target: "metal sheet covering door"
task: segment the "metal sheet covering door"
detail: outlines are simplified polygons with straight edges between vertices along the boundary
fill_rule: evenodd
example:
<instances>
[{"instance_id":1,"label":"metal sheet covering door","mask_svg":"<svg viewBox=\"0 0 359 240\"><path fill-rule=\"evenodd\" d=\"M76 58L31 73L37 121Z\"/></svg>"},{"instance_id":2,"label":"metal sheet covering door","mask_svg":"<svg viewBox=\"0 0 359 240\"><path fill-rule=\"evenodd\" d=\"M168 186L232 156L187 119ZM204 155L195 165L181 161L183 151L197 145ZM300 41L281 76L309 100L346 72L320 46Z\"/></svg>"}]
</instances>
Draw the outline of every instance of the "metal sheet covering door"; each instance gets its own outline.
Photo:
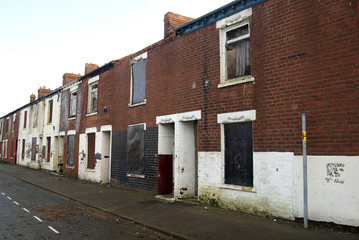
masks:
<instances>
[{"instance_id":1,"label":"metal sheet covering door","mask_svg":"<svg viewBox=\"0 0 359 240\"><path fill-rule=\"evenodd\" d=\"M165 195L172 194L173 192L173 155L165 154L162 154L158 155L158 195Z\"/></svg>"},{"instance_id":2,"label":"metal sheet covering door","mask_svg":"<svg viewBox=\"0 0 359 240\"><path fill-rule=\"evenodd\" d=\"M92 133L88 134L88 157L87 168L92 169L96 168L95 167L95 133Z\"/></svg>"}]
</instances>

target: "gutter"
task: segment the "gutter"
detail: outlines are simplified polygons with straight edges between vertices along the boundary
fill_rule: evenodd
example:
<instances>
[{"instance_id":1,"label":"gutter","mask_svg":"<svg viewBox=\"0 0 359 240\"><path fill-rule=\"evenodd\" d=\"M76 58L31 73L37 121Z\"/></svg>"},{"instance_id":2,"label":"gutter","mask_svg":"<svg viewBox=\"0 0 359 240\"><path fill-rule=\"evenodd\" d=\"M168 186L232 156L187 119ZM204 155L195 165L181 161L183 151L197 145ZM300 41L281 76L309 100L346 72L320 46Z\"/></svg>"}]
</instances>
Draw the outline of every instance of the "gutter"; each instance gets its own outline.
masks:
<instances>
[{"instance_id":1,"label":"gutter","mask_svg":"<svg viewBox=\"0 0 359 240\"><path fill-rule=\"evenodd\" d=\"M211 12L191 21L181 26L174 29L176 33L176 35L185 35L206 26L216 22L222 19L232 15L248 8L252 7L265 1L267 0L236 0L226 5Z\"/></svg>"}]
</instances>

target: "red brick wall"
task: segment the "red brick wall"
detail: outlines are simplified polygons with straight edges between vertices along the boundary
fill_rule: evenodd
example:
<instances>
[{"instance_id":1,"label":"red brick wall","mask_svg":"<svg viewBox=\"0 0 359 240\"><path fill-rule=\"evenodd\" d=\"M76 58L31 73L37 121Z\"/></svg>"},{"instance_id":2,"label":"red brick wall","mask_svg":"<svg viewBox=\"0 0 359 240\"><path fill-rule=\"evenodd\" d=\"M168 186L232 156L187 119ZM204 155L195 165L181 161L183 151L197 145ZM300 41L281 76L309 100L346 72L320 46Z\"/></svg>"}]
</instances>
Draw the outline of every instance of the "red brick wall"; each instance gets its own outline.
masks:
<instances>
[{"instance_id":1,"label":"red brick wall","mask_svg":"<svg viewBox=\"0 0 359 240\"><path fill-rule=\"evenodd\" d=\"M217 122L217 114L252 109L257 109L257 119L254 123L254 151L289 151L301 155L301 112L307 113L308 155L359 155L359 149L359 80L359 42L358 19L353 1L343 1L319 2L294 0L287 2L269 0L252 8L254 13L250 19L251 35L252 73L255 78L255 82L218 89L220 78L219 34L214 24L175 39L165 41L147 49L148 55L146 63L146 105L129 108L131 72L130 63L131 56L118 62L114 68L108 72L108 82L113 88L99 90L99 102L104 101L103 95L112 96L113 127L115 131L125 130L131 124L146 122L149 127L156 126L155 122L156 116L198 110L202 110L202 119L198 121L198 131L199 151L220 151L220 126ZM205 81L209 83L208 87L203 86Z\"/></svg>"},{"instance_id":2,"label":"red brick wall","mask_svg":"<svg viewBox=\"0 0 359 240\"><path fill-rule=\"evenodd\" d=\"M255 151L294 151L297 155L301 153L300 131L301 127L300 113L305 111L307 118L308 154L319 155L358 155L359 151L359 100L359 30L353 1L292 1L287 2L277 1L269 1L254 7L251 25L252 62L253 70L256 80L254 96L255 106L258 115L255 130Z\"/></svg>"},{"instance_id":3,"label":"red brick wall","mask_svg":"<svg viewBox=\"0 0 359 240\"><path fill-rule=\"evenodd\" d=\"M12 127L14 114L10 115L8 121L5 117L4 119L3 132L3 141L6 140L8 141L7 146L7 155L3 156L6 160L8 162L14 164L16 163L17 158L16 153L17 155L16 148L16 141L18 138L19 123L20 115L20 111L16 112L15 128ZM10 133L8 130L9 128L9 124L11 126L10 129L11 127Z\"/></svg>"}]
</instances>

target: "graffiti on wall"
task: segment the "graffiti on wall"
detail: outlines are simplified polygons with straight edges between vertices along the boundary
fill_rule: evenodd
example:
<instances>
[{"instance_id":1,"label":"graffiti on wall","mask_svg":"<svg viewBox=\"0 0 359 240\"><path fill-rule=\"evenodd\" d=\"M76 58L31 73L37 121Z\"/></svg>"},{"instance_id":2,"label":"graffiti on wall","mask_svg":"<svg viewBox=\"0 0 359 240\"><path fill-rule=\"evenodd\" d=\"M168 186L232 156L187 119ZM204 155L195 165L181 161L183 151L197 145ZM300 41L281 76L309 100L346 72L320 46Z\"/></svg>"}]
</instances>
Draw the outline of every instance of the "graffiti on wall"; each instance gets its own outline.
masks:
<instances>
[{"instance_id":1,"label":"graffiti on wall","mask_svg":"<svg viewBox=\"0 0 359 240\"><path fill-rule=\"evenodd\" d=\"M326 164L327 172L327 176L325 179L327 183L332 182L340 184L344 184L343 173L344 175L344 167L345 165L341 163L328 163Z\"/></svg>"}]
</instances>

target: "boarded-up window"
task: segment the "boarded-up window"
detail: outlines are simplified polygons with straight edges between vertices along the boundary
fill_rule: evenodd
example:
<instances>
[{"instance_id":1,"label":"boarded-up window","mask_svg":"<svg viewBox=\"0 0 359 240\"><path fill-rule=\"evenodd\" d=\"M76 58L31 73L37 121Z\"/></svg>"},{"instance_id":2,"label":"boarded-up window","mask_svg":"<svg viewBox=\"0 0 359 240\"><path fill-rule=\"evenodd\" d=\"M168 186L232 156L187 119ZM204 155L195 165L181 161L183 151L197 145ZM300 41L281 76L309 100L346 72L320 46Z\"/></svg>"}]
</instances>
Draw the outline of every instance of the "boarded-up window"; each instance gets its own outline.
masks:
<instances>
[{"instance_id":1,"label":"boarded-up window","mask_svg":"<svg viewBox=\"0 0 359 240\"><path fill-rule=\"evenodd\" d=\"M142 59L132 64L132 104L134 104L141 103L145 101L145 73L146 59Z\"/></svg>"},{"instance_id":2,"label":"boarded-up window","mask_svg":"<svg viewBox=\"0 0 359 240\"><path fill-rule=\"evenodd\" d=\"M51 152L51 137L47 137L47 144L46 149L47 147L46 157L46 161L49 162L50 162Z\"/></svg>"},{"instance_id":3,"label":"boarded-up window","mask_svg":"<svg viewBox=\"0 0 359 240\"><path fill-rule=\"evenodd\" d=\"M249 24L245 24L245 25L235 28L231 30L226 32L226 55L227 77L228 80L236 78L243 76L251 75L251 66L250 47L250 43Z\"/></svg>"},{"instance_id":4,"label":"boarded-up window","mask_svg":"<svg viewBox=\"0 0 359 240\"><path fill-rule=\"evenodd\" d=\"M144 126L145 125L142 124L138 125L128 126L127 135L127 173L134 174L143 174L144 172Z\"/></svg>"},{"instance_id":5,"label":"boarded-up window","mask_svg":"<svg viewBox=\"0 0 359 240\"><path fill-rule=\"evenodd\" d=\"M52 123L53 108L53 100L50 100L49 103L48 112L49 110L48 115L48 123Z\"/></svg>"},{"instance_id":6,"label":"boarded-up window","mask_svg":"<svg viewBox=\"0 0 359 240\"><path fill-rule=\"evenodd\" d=\"M24 121L23 128L26 129L27 121L27 111L25 111L24 114Z\"/></svg>"},{"instance_id":7,"label":"boarded-up window","mask_svg":"<svg viewBox=\"0 0 359 240\"><path fill-rule=\"evenodd\" d=\"M230 184L251 187L253 187L253 160L252 137L252 122L244 122L242 123L238 123L224 124L225 144L225 184Z\"/></svg>"},{"instance_id":8,"label":"boarded-up window","mask_svg":"<svg viewBox=\"0 0 359 240\"><path fill-rule=\"evenodd\" d=\"M67 153L67 166L72 167L74 166L74 157L75 141L75 135L70 135L68 136Z\"/></svg>"},{"instance_id":9,"label":"boarded-up window","mask_svg":"<svg viewBox=\"0 0 359 240\"><path fill-rule=\"evenodd\" d=\"M25 139L23 139L22 142L22 151L21 158L24 159L25 157Z\"/></svg>"},{"instance_id":10,"label":"boarded-up window","mask_svg":"<svg viewBox=\"0 0 359 240\"><path fill-rule=\"evenodd\" d=\"M75 116L76 115L76 111L77 97L77 92L75 91L73 92L71 92L70 107L70 111L69 115L71 116Z\"/></svg>"},{"instance_id":11,"label":"boarded-up window","mask_svg":"<svg viewBox=\"0 0 359 240\"><path fill-rule=\"evenodd\" d=\"M93 113L97 112L97 104L98 88L98 84L96 81L96 83L89 85L89 96L88 109L88 113Z\"/></svg>"},{"instance_id":12,"label":"boarded-up window","mask_svg":"<svg viewBox=\"0 0 359 240\"><path fill-rule=\"evenodd\" d=\"M95 133L90 133L86 136L88 136L88 140L87 159L88 159L87 164L87 168L92 169L96 168L95 167Z\"/></svg>"},{"instance_id":13,"label":"boarded-up window","mask_svg":"<svg viewBox=\"0 0 359 240\"><path fill-rule=\"evenodd\" d=\"M36 137L34 137L32 138L31 153L31 160L34 161L36 160L36 141L37 141Z\"/></svg>"}]
</instances>

